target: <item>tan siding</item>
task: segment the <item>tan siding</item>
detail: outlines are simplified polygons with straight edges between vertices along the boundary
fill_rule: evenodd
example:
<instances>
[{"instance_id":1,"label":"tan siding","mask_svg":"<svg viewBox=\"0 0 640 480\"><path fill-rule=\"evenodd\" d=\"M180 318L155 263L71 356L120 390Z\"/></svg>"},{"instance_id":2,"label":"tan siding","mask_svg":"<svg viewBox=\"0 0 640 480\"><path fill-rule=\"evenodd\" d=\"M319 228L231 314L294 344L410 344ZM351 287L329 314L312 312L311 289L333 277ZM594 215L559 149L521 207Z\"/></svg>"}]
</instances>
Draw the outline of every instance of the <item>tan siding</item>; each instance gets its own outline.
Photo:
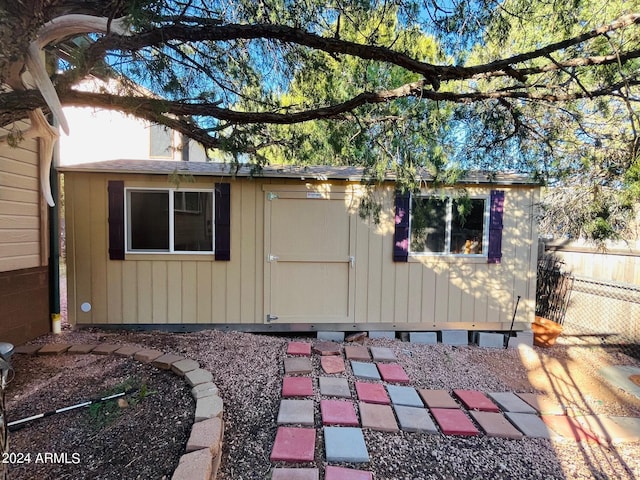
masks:
<instances>
[{"instance_id":1,"label":"tan siding","mask_svg":"<svg viewBox=\"0 0 640 480\"><path fill-rule=\"evenodd\" d=\"M33 140L23 140L16 148L5 144L0 145L0 272L43 266L47 264L47 249L46 210L41 209L42 202L40 192L37 142ZM27 123L21 121L17 127L23 129L27 127ZM0 137L10 132L0 128Z\"/></svg>"},{"instance_id":2,"label":"tan siding","mask_svg":"<svg viewBox=\"0 0 640 480\"><path fill-rule=\"evenodd\" d=\"M210 323L212 316L212 304L211 300L212 288L211 280L212 276L211 270L211 263L207 262L197 262L196 269L197 287L197 302L196 323Z\"/></svg>"},{"instance_id":3,"label":"tan siding","mask_svg":"<svg viewBox=\"0 0 640 480\"><path fill-rule=\"evenodd\" d=\"M138 290L137 294L138 312L137 323L153 323L154 320L153 315L153 285L154 279L152 275L152 262L148 261L138 261L137 264L137 269L136 273L137 277L137 286Z\"/></svg>"},{"instance_id":4,"label":"tan siding","mask_svg":"<svg viewBox=\"0 0 640 480\"><path fill-rule=\"evenodd\" d=\"M257 257L261 257L262 245L260 239L263 232L258 233L255 228L256 226L257 206L257 201L256 197L258 193L251 183L242 182L234 185L235 189L239 190L241 205L240 230L241 234L240 243L240 279L254 279L257 262ZM255 301L242 301L239 294L240 309L239 318L241 322L247 322L254 323L256 319ZM242 282L242 296L246 296L250 299L256 298L256 287L255 282L251 281ZM262 209L260 209L260 215L262 216Z\"/></svg>"},{"instance_id":5,"label":"tan siding","mask_svg":"<svg viewBox=\"0 0 640 480\"><path fill-rule=\"evenodd\" d=\"M168 285L167 262L161 262L153 261L151 263L152 273L152 300L153 298L152 313L153 323L163 324L165 323L169 323L168 312Z\"/></svg>"}]
</instances>

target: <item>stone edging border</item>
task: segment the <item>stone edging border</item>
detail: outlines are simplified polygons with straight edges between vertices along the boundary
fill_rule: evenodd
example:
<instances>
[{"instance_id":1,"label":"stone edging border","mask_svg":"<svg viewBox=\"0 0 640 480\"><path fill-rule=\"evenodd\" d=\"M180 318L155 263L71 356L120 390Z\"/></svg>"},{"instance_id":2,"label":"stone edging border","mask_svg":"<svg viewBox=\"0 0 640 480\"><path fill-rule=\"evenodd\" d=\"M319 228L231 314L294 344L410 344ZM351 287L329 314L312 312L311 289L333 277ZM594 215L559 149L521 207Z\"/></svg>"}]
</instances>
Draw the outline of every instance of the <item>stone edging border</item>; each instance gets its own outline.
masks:
<instances>
[{"instance_id":1,"label":"stone edging border","mask_svg":"<svg viewBox=\"0 0 640 480\"><path fill-rule=\"evenodd\" d=\"M106 343L84 344L51 343L42 345L25 345L16 347L13 354L42 355L55 355L64 353L77 354L90 354L107 355L111 354L122 357L130 357L141 363L150 364L158 368L171 371L182 378L192 388L191 392L196 402L194 421L184 454L180 458L178 465L171 478L173 480L216 480L217 474L221 461L224 430L223 414L224 406L217 387L212 381L213 377L210 372L201 368L199 362L176 355L142 347Z\"/></svg>"}]
</instances>

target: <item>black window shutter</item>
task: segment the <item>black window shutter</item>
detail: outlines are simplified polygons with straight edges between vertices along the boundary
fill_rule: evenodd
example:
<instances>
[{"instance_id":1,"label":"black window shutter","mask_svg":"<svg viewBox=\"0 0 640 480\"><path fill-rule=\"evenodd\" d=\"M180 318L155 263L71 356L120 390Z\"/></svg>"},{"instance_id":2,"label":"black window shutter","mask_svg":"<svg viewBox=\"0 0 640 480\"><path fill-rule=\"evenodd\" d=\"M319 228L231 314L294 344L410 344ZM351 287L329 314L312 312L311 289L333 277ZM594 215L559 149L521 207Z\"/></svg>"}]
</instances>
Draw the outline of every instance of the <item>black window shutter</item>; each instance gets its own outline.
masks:
<instances>
[{"instance_id":1,"label":"black window shutter","mask_svg":"<svg viewBox=\"0 0 640 480\"><path fill-rule=\"evenodd\" d=\"M230 183L216 183L215 190L215 261L230 261Z\"/></svg>"},{"instance_id":2,"label":"black window shutter","mask_svg":"<svg viewBox=\"0 0 640 480\"><path fill-rule=\"evenodd\" d=\"M410 196L407 192L406 194L396 194L395 203L395 224L394 237L393 258L394 262L408 262L409 244L409 218Z\"/></svg>"},{"instance_id":3,"label":"black window shutter","mask_svg":"<svg viewBox=\"0 0 640 480\"><path fill-rule=\"evenodd\" d=\"M109 260L125 260L124 229L124 181L108 181L108 219L109 241Z\"/></svg>"},{"instance_id":4,"label":"black window shutter","mask_svg":"<svg viewBox=\"0 0 640 480\"><path fill-rule=\"evenodd\" d=\"M502 253L502 235L503 225L504 203L505 192L500 190L491 190L490 209L489 230L488 263L498 264L501 263Z\"/></svg>"}]
</instances>

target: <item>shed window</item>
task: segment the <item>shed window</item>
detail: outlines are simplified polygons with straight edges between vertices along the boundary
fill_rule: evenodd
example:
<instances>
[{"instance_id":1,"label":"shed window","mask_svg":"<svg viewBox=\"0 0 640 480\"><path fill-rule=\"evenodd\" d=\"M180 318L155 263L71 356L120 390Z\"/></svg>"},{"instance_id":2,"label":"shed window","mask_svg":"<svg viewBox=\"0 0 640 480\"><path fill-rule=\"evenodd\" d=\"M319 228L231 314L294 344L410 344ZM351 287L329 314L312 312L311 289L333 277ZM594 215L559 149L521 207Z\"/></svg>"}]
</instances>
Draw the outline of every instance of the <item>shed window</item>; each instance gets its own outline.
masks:
<instances>
[{"instance_id":1,"label":"shed window","mask_svg":"<svg viewBox=\"0 0 640 480\"><path fill-rule=\"evenodd\" d=\"M409 248L411 253L418 254L486 255L488 238L489 203L486 198L463 198L418 196L411 199Z\"/></svg>"},{"instance_id":2,"label":"shed window","mask_svg":"<svg viewBox=\"0 0 640 480\"><path fill-rule=\"evenodd\" d=\"M129 189L127 193L127 252L213 252L213 225L214 195L212 190L201 190L177 191L172 189L166 190L151 190Z\"/></svg>"}]
</instances>

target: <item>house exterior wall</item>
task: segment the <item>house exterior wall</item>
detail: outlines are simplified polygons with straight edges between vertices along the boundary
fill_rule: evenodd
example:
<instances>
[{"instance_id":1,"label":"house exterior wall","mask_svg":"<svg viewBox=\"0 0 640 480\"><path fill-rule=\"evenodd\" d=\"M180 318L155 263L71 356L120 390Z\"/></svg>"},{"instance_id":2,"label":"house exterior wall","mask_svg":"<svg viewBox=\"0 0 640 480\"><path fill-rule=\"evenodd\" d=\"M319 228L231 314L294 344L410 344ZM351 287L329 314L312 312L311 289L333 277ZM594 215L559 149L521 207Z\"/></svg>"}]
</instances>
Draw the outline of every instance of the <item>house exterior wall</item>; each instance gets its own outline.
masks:
<instances>
[{"instance_id":1,"label":"house exterior wall","mask_svg":"<svg viewBox=\"0 0 640 480\"><path fill-rule=\"evenodd\" d=\"M38 145L36 140L25 140L15 147L0 143L0 305L2 305L2 317L0 321L0 340L16 344L21 344L49 331L48 274L47 208L41 197L38 160ZM8 130L0 129L0 137L8 134ZM22 122L16 126L22 129L26 128L27 124Z\"/></svg>"},{"instance_id":2,"label":"house exterior wall","mask_svg":"<svg viewBox=\"0 0 640 480\"><path fill-rule=\"evenodd\" d=\"M360 187L358 183L345 181L305 182L275 178L197 177L187 188L212 188L214 182L229 182L231 186L231 261L214 261L212 255L127 254L124 261L108 260L108 199L107 188L109 180L123 180L126 187L175 188L165 175L125 174L68 171L65 175L68 267L68 307L70 323L82 325L113 324L195 327L214 324L250 330L272 330L287 329L282 324L266 322L265 282L269 282L265 227L269 190L354 192L356 198ZM348 203L355 260L353 267L353 322L339 326L345 330L360 328L431 330L448 328L509 329L516 297L521 296L515 328L527 328L534 316L537 240L533 211L539 188L531 186L506 187L502 264L488 264L486 258L435 257L412 257L405 263L393 262L394 202L393 184L387 184L377 194L383 203L382 216L378 224L359 218L353 197ZM309 324L292 326L300 330L323 329L328 325ZM469 186L469 192L488 194L490 187ZM82 303L89 303L92 309L83 312Z\"/></svg>"}]
</instances>

